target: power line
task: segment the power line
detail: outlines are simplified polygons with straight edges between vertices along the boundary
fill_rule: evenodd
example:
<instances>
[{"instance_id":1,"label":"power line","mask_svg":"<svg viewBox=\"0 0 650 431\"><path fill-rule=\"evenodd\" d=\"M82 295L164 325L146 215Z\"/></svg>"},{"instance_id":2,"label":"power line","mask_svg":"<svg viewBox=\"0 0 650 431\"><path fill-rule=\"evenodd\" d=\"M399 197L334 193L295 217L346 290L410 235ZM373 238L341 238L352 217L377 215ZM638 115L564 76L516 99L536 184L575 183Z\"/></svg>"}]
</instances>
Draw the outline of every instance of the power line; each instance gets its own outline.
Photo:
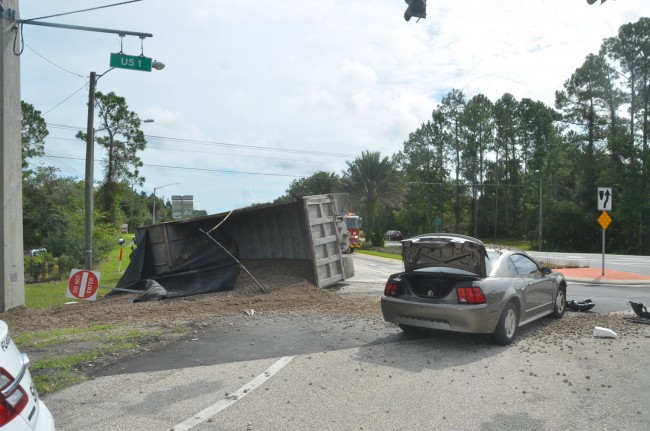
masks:
<instances>
[{"instance_id":1,"label":"power line","mask_svg":"<svg viewBox=\"0 0 650 431\"><path fill-rule=\"evenodd\" d=\"M153 135L144 135L146 139L153 139L178 143L184 143L207 146L221 146L229 148L245 149L250 150L261 151L280 152L335 157L356 157L356 155L349 153L330 152L309 150L293 149L288 148L268 147L251 145L239 144L233 144L220 142L169 137ZM48 123L47 126L49 127L67 130L85 130L85 127L78 127L53 123Z\"/></svg>"},{"instance_id":2,"label":"power line","mask_svg":"<svg viewBox=\"0 0 650 431\"><path fill-rule=\"evenodd\" d=\"M212 145L229 147L242 148L254 150L259 150L281 152L286 152L302 154L310 154L343 157L353 156L352 154L346 153L326 152L309 150L289 149L276 148L239 144L232 144L208 141L195 140L178 138L164 137L152 135L145 135L145 137L163 140L167 140L173 142L191 143L199 145Z\"/></svg>"},{"instance_id":3,"label":"power line","mask_svg":"<svg viewBox=\"0 0 650 431\"><path fill-rule=\"evenodd\" d=\"M160 168L180 170L190 171L207 172L238 174L253 175L270 176L283 177L302 178L306 175L311 175L314 173L296 174L268 173L263 172L241 171L218 169L189 167L167 165L143 164L144 167ZM49 154L45 154L43 157L62 159L81 160L86 160L82 157L62 156L57 156Z\"/></svg>"},{"instance_id":4,"label":"power line","mask_svg":"<svg viewBox=\"0 0 650 431\"><path fill-rule=\"evenodd\" d=\"M68 15L72 14L86 12L106 8L123 5L125 4L138 2L142 0L130 0L119 3L101 6L80 10L62 13L46 16L24 20L22 22L27 22L31 21L40 20L56 17Z\"/></svg>"},{"instance_id":5,"label":"power line","mask_svg":"<svg viewBox=\"0 0 650 431\"><path fill-rule=\"evenodd\" d=\"M245 154L227 153L202 150L195 150L184 148L183 149L177 148L170 148L163 146L161 146L151 142L147 142L147 146L146 150L172 151L177 152L197 154L206 154L218 156L236 157L240 158L251 159L274 160L289 162L305 163L305 159L299 159L291 158L256 155ZM78 138L71 138L48 135L46 139L53 140L58 140L82 143Z\"/></svg>"},{"instance_id":6,"label":"power line","mask_svg":"<svg viewBox=\"0 0 650 431\"><path fill-rule=\"evenodd\" d=\"M85 80L87 78L74 72L68 70L50 60L38 52L29 45L29 44L25 43L25 47L26 46L33 52L44 60L56 67L70 74L81 78Z\"/></svg>"},{"instance_id":7,"label":"power line","mask_svg":"<svg viewBox=\"0 0 650 431\"><path fill-rule=\"evenodd\" d=\"M87 86L87 83L84 83L84 85L67 97L60 102L49 110L42 115L45 115L49 113L61 105L69 99Z\"/></svg>"}]
</instances>

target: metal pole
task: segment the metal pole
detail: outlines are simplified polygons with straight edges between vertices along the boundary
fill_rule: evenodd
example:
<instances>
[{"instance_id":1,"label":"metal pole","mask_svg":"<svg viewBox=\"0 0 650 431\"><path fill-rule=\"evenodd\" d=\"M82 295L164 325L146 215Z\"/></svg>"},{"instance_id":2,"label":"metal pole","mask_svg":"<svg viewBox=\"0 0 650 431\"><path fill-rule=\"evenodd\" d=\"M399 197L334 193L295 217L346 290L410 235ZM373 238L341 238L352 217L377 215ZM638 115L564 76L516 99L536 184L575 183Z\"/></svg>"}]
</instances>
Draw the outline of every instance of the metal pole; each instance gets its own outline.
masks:
<instances>
[{"instance_id":1,"label":"metal pole","mask_svg":"<svg viewBox=\"0 0 650 431\"><path fill-rule=\"evenodd\" d=\"M605 240L606 236L605 229L602 229L602 271L601 276L604 276L605 274Z\"/></svg>"},{"instance_id":2,"label":"metal pole","mask_svg":"<svg viewBox=\"0 0 650 431\"><path fill-rule=\"evenodd\" d=\"M153 194L153 211L152 220L152 224L155 224L156 212L156 187L154 187Z\"/></svg>"},{"instance_id":3,"label":"metal pole","mask_svg":"<svg viewBox=\"0 0 650 431\"><path fill-rule=\"evenodd\" d=\"M86 244L85 257L85 270L92 270L92 242L93 220L94 184L94 111L95 100L96 73L91 71L90 76L87 128L86 156L85 183L85 240Z\"/></svg>"},{"instance_id":4,"label":"metal pole","mask_svg":"<svg viewBox=\"0 0 650 431\"><path fill-rule=\"evenodd\" d=\"M542 205L543 201L542 199L543 195L542 190L542 178L541 173L540 171L539 186L540 197L539 208L539 251L542 251L542 234L543 218Z\"/></svg>"},{"instance_id":5,"label":"metal pole","mask_svg":"<svg viewBox=\"0 0 650 431\"><path fill-rule=\"evenodd\" d=\"M159 189L169 186L175 185L179 185L181 183L171 183L158 187L154 187L153 197L154 199L153 207L152 224L155 224L156 214L156 190Z\"/></svg>"}]
</instances>

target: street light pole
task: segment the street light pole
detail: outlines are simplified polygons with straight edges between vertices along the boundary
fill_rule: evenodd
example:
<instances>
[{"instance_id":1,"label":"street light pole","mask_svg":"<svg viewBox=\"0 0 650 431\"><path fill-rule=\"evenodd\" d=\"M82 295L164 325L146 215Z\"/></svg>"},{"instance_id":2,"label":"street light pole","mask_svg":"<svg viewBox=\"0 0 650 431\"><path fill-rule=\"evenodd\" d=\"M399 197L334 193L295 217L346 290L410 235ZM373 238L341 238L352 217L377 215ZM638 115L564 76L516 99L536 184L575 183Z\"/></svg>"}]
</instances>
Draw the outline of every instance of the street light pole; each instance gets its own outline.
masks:
<instances>
[{"instance_id":1,"label":"street light pole","mask_svg":"<svg viewBox=\"0 0 650 431\"><path fill-rule=\"evenodd\" d=\"M542 236L543 216L543 212L542 208L543 202L542 196L543 198L542 187L542 176L540 171L539 184L539 251L542 251Z\"/></svg>"},{"instance_id":2,"label":"street light pole","mask_svg":"<svg viewBox=\"0 0 650 431\"><path fill-rule=\"evenodd\" d=\"M85 270L92 270L92 252L93 243L92 239L93 225L94 197L94 119L95 97L96 86L98 79L115 68L111 68L97 77L96 72L90 72L89 92L86 147L85 186ZM159 61L154 61L151 66L157 70L162 70L166 65ZM144 120L145 123L153 122L153 120ZM155 200L154 202L154 219L155 217Z\"/></svg>"},{"instance_id":3,"label":"street light pole","mask_svg":"<svg viewBox=\"0 0 650 431\"><path fill-rule=\"evenodd\" d=\"M153 196L153 205L152 224L155 224L156 220L156 190L159 189L169 186L173 185L177 185L181 183L171 183L158 187L154 187Z\"/></svg>"}]
</instances>

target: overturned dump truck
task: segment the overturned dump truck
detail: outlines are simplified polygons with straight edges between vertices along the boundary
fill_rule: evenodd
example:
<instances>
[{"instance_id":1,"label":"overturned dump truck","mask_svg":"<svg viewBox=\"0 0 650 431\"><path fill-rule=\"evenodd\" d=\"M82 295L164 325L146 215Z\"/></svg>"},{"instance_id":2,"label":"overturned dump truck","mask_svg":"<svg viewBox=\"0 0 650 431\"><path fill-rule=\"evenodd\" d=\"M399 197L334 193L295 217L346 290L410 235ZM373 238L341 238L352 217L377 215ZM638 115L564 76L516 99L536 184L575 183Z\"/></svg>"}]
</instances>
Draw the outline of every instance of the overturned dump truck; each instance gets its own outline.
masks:
<instances>
[{"instance_id":1,"label":"overturned dump truck","mask_svg":"<svg viewBox=\"0 0 650 431\"><path fill-rule=\"evenodd\" d=\"M130 263L111 295L122 292L143 292L135 301L141 301L180 297L198 294L232 290L241 270L248 271L245 266L246 260L285 259L311 261L313 268L313 283L319 287L326 287L354 276L354 269L352 256L342 254L349 246L346 226L340 215L347 212L348 195L343 193L308 196L289 203L275 204L243 208L224 213L186 220L158 224L136 228L135 237L136 247L130 256ZM261 290L265 291L264 286L258 283Z\"/></svg>"}]
</instances>

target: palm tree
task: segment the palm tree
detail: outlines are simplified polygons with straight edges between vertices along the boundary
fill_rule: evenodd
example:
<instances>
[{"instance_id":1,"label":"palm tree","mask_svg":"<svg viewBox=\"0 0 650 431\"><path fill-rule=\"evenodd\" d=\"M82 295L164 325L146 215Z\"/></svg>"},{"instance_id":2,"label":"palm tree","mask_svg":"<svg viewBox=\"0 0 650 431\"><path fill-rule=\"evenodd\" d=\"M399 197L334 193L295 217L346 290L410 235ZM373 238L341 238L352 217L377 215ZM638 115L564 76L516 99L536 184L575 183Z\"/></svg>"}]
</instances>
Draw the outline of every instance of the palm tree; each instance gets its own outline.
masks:
<instances>
[{"instance_id":1,"label":"palm tree","mask_svg":"<svg viewBox=\"0 0 650 431\"><path fill-rule=\"evenodd\" d=\"M380 205L394 205L401 202L404 194L404 184L400 174L395 168L392 162L387 157L381 158L380 152L371 152L366 150L352 162L347 161L348 168L341 176L342 189L350 193L352 199L357 199L363 207L364 223L364 229L367 237L372 238L377 237L382 238L381 232L374 232L377 228L376 224L377 212Z\"/></svg>"}]
</instances>

